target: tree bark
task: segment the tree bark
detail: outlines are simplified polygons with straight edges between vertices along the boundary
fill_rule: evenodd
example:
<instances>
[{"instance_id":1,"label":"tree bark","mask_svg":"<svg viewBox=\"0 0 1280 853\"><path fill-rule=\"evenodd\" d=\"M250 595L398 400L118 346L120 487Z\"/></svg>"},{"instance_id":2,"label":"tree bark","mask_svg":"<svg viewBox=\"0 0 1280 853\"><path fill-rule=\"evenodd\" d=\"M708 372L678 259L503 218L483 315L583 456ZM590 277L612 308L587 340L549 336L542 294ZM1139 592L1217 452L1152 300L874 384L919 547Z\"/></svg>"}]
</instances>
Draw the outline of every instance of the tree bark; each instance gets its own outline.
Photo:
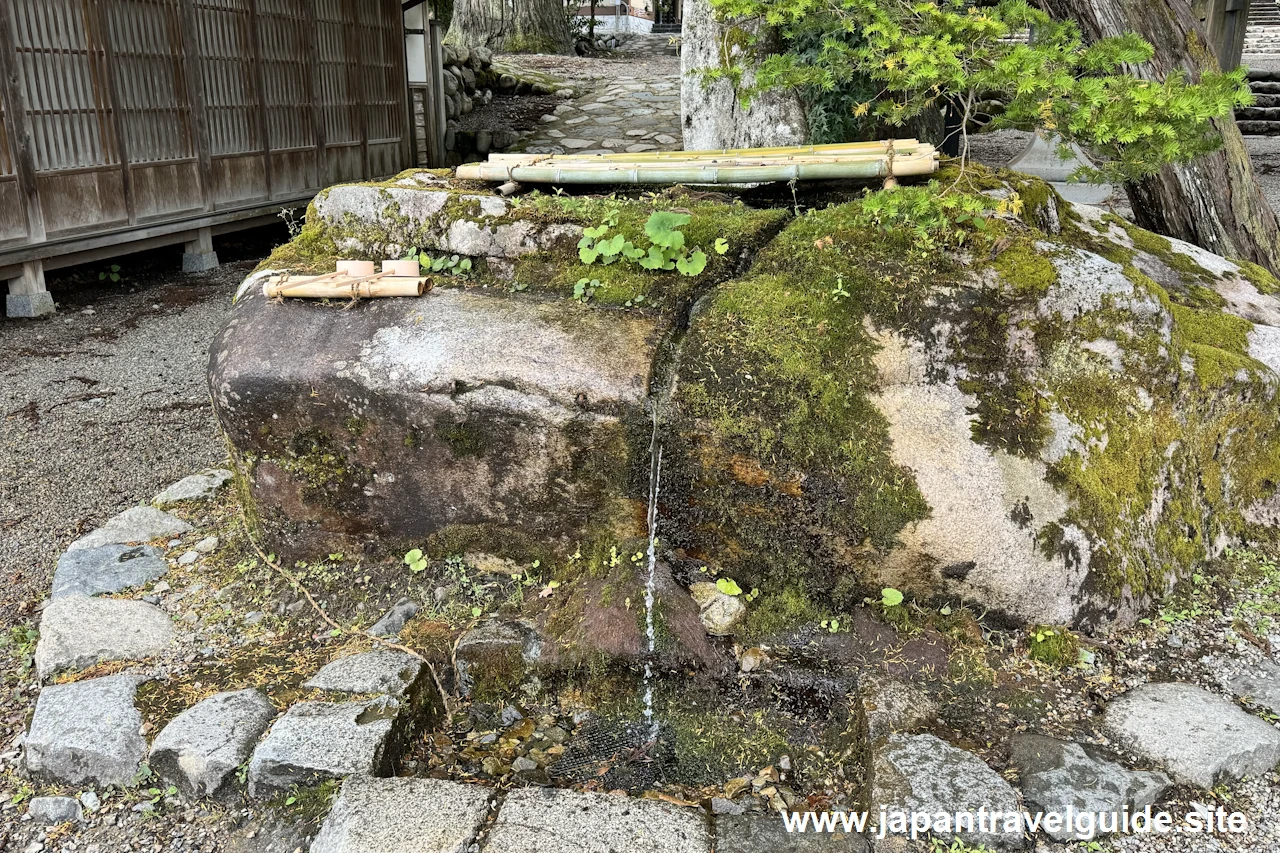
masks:
<instances>
[{"instance_id":1,"label":"tree bark","mask_svg":"<svg viewBox=\"0 0 1280 853\"><path fill-rule=\"evenodd\" d=\"M564 54L571 53L573 46L562 0L516 0L514 4L501 0L455 0L453 15L446 42L468 48L483 47L496 51Z\"/></svg>"},{"instance_id":2,"label":"tree bark","mask_svg":"<svg viewBox=\"0 0 1280 853\"><path fill-rule=\"evenodd\" d=\"M1243 139L1231 117L1213 121L1213 128L1223 136L1223 148L1184 165L1166 165L1157 176L1126 186L1137 223L1150 230L1190 242L1222 256L1252 261L1280 273L1280 225L1258 186ZM1187 0L1040 0L1041 7L1057 18L1077 21L1088 41L1135 31L1155 47L1154 59L1131 72L1148 79L1162 79L1172 72L1185 70L1194 81L1203 71L1218 70L1205 34Z\"/></svg>"},{"instance_id":3,"label":"tree bark","mask_svg":"<svg viewBox=\"0 0 1280 853\"><path fill-rule=\"evenodd\" d=\"M683 19L681 100L685 150L766 147L805 144L808 140L807 116L797 93L787 90L774 90L757 94L745 109L731 80L723 78L708 82L704 73L708 68L722 67L728 63L751 63L780 48L775 31L758 31L759 23L723 20L717 18L709 0L686 0ZM745 70L743 85L751 85L752 71ZM763 37L754 45L749 45L749 36L757 33Z\"/></svg>"}]
</instances>

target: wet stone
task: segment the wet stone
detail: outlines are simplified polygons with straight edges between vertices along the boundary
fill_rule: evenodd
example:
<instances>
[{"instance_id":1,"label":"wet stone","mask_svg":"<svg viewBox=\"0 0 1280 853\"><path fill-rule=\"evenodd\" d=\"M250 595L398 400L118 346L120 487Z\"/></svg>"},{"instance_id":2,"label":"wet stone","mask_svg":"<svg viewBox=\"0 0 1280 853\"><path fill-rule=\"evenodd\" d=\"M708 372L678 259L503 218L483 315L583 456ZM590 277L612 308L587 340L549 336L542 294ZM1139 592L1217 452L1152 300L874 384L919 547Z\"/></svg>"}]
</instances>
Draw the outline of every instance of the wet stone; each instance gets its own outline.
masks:
<instances>
[{"instance_id":1,"label":"wet stone","mask_svg":"<svg viewBox=\"0 0 1280 853\"><path fill-rule=\"evenodd\" d=\"M170 617L159 608L145 602L121 599L90 598L76 595L54 599L46 608L40 621L40 637L35 654L36 669L42 679L66 669L82 669L103 661L139 661L161 653L173 646L175 634Z\"/></svg>"},{"instance_id":2,"label":"wet stone","mask_svg":"<svg viewBox=\"0 0 1280 853\"><path fill-rule=\"evenodd\" d=\"M125 786L131 783L146 752L146 745L139 732L142 723L141 716L134 704L137 682L133 676L115 675L62 685L45 686L38 697L30 728L24 740L26 771L38 781L56 784L82 785L90 783Z\"/></svg>"},{"instance_id":3,"label":"wet stone","mask_svg":"<svg viewBox=\"0 0 1280 853\"><path fill-rule=\"evenodd\" d=\"M491 791L483 787L433 779L403 778L382 779L359 775L347 779L335 804L310 849L311 853L465 853L474 840L487 814Z\"/></svg>"},{"instance_id":4,"label":"wet stone","mask_svg":"<svg viewBox=\"0 0 1280 853\"><path fill-rule=\"evenodd\" d=\"M422 661L406 653L388 649L381 649L337 659L327 664L302 686L307 688L342 693L388 695L398 699L407 698L419 681L424 669Z\"/></svg>"},{"instance_id":5,"label":"wet stone","mask_svg":"<svg viewBox=\"0 0 1280 853\"><path fill-rule=\"evenodd\" d=\"M180 519L155 507L141 506L128 509L108 520L104 525L72 543L67 550L90 549L112 544L143 543L162 538L166 539L189 532L193 527Z\"/></svg>"},{"instance_id":6,"label":"wet stone","mask_svg":"<svg viewBox=\"0 0 1280 853\"><path fill-rule=\"evenodd\" d=\"M710 853L711 841L704 820L694 812L659 802L598 793L581 793L559 789L525 788L513 791L508 795L489 834L486 853L574 853L616 851L631 853Z\"/></svg>"},{"instance_id":7,"label":"wet stone","mask_svg":"<svg viewBox=\"0 0 1280 853\"><path fill-rule=\"evenodd\" d=\"M189 798L214 797L224 794L233 782L237 768L249 757L254 745L275 716L275 709L265 695L255 689L215 694L181 713L162 730L153 743L149 761L152 768Z\"/></svg>"},{"instance_id":8,"label":"wet stone","mask_svg":"<svg viewBox=\"0 0 1280 853\"><path fill-rule=\"evenodd\" d=\"M377 637L389 637L397 635L408 621L416 615L419 609L416 603L407 598L401 598L369 630L370 635Z\"/></svg>"},{"instance_id":9,"label":"wet stone","mask_svg":"<svg viewBox=\"0 0 1280 853\"><path fill-rule=\"evenodd\" d=\"M305 702L294 705L272 727L270 731L254 750L249 765L249 792L251 797L264 798L295 785L306 786L326 779L339 778L357 773L377 775L388 770L386 750L399 704L392 699L339 703Z\"/></svg>"},{"instance_id":10,"label":"wet stone","mask_svg":"<svg viewBox=\"0 0 1280 853\"><path fill-rule=\"evenodd\" d=\"M100 547L67 551L59 558L53 579L52 598L74 595L90 596L115 593L142 586L164 575L168 571L163 551L151 546L136 546L109 544Z\"/></svg>"}]
</instances>

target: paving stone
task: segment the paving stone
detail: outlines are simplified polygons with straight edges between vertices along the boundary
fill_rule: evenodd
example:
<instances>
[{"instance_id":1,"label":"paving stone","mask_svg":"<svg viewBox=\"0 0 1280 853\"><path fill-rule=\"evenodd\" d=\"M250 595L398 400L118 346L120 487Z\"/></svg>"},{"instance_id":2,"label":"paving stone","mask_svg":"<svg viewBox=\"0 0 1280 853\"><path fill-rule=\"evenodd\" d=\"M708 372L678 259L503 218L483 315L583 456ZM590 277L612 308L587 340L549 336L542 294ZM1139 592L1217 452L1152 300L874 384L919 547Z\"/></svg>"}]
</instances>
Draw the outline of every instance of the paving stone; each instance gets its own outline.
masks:
<instances>
[{"instance_id":1,"label":"paving stone","mask_svg":"<svg viewBox=\"0 0 1280 853\"><path fill-rule=\"evenodd\" d=\"M568 149L583 149L591 147L595 144L593 141L584 139L574 138L566 138L561 140L561 144Z\"/></svg>"},{"instance_id":2,"label":"paving stone","mask_svg":"<svg viewBox=\"0 0 1280 853\"><path fill-rule=\"evenodd\" d=\"M249 794L256 798L266 797L295 785L309 785L325 779L338 778L358 773L377 775L387 770L386 745L400 706L394 699L382 698L368 702L347 702L341 703L305 702L294 705L273 725L270 731L254 750L249 765Z\"/></svg>"},{"instance_id":3,"label":"paving stone","mask_svg":"<svg viewBox=\"0 0 1280 853\"><path fill-rule=\"evenodd\" d=\"M841 831L831 832L792 833L787 831L780 815L742 815L722 814L715 819L715 853L866 853L870 848L867 840L860 836Z\"/></svg>"},{"instance_id":4,"label":"paving stone","mask_svg":"<svg viewBox=\"0 0 1280 853\"><path fill-rule=\"evenodd\" d=\"M650 144L638 143L629 146L625 149L627 153L637 153L647 151L652 151L657 149L657 146Z\"/></svg>"},{"instance_id":5,"label":"paving stone","mask_svg":"<svg viewBox=\"0 0 1280 853\"><path fill-rule=\"evenodd\" d=\"M200 473L190 475L169 486L153 499L153 505L164 507L185 501L198 500L206 500L213 497L221 487L231 479L232 472L225 469L210 469Z\"/></svg>"},{"instance_id":6,"label":"paving stone","mask_svg":"<svg viewBox=\"0 0 1280 853\"><path fill-rule=\"evenodd\" d=\"M656 142L665 145L670 145L675 144L678 140L674 137L667 134L657 134L654 138Z\"/></svg>"},{"instance_id":7,"label":"paving stone","mask_svg":"<svg viewBox=\"0 0 1280 853\"><path fill-rule=\"evenodd\" d=\"M561 789L523 788L512 791L507 797L489 834L484 853L654 853L710 853L711 841L704 819L698 813L659 802L598 793L581 793Z\"/></svg>"},{"instance_id":8,"label":"paving stone","mask_svg":"<svg viewBox=\"0 0 1280 853\"><path fill-rule=\"evenodd\" d=\"M72 543L67 550L95 548L111 544L143 543L162 538L166 539L189 532L193 527L176 517L152 506L141 506L130 508L108 520L104 525Z\"/></svg>"},{"instance_id":9,"label":"paving stone","mask_svg":"<svg viewBox=\"0 0 1280 853\"><path fill-rule=\"evenodd\" d=\"M24 739L25 768L37 781L73 785L93 784L126 786L131 783L146 752L146 745L140 733L142 718L134 703L138 679L128 675L115 675L66 684L44 687L39 694L30 728Z\"/></svg>"},{"instance_id":10,"label":"paving stone","mask_svg":"<svg viewBox=\"0 0 1280 853\"><path fill-rule=\"evenodd\" d=\"M157 736L151 748L149 764L163 778L173 784L188 798L215 797L226 794L234 782L236 771L250 755L254 745L275 716L275 710L268 698L256 689L218 693L205 699L178 715Z\"/></svg>"},{"instance_id":11,"label":"paving stone","mask_svg":"<svg viewBox=\"0 0 1280 853\"><path fill-rule=\"evenodd\" d=\"M1020 809L1017 794L1009 784L977 756L928 734L914 735L893 734L876 743L873 749L871 811L875 813L884 808L891 812L976 813L983 808L988 812L1010 813ZM973 846L984 845L998 849L1018 850L1026 848L1026 841L1020 828L1015 832L981 832L976 827L974 832L963 831L957 834L964 843Z\"/></svg>"},{"instance_id":12,"label":"paving stone","mask_svg":"<svg viewBox=\"0 0 1280 853\"><path fill-rule=\"evenodd\" d=\"M389 649L380 649L333 660L325 665L303 687L334 692L365 694L384 694L399 699L407 697L422 675L424 669L422 661L406 653Z\"/></svg>"},{"instance_id":13,"label":"paving stone","mask_svg":"<svg viewBox=\"0 0 1280 853\"><path fill-rule=\"evenodd\" d=\"M48 825L55 825L73 821L77 822L83 820L83 813L80 803L74 797L58 796L43 796L33 798L28 805L28 813L35 822Z\"/></svg>"},{"instance_id":14,"label":"paving stone","mask_svg":"<svg viewBox=\"0 0 1280 853\"><path fill-rule=\"evenodd\" d=\"M415 616L419 609L417 604L408 598L400 598L382 618L369 629L370 634L377 637L389 637L397 635L408 621Z\"/></svg>"},{"instance_id":15,"label":"paving stone","mask_svg":"<svg viewBox=\"0 0 1280 853\"><path fill-rule=\"evenodd\" d=\"M605 149L612 149L624 146L627 144L625 140L613 138L607 138L602 141L601 146Z\"/></svg>"},{"instance_id":16,"label":"paving stone","mask_svg":"<svg viewBox=\"0 0 1280 853\"><path fill-rule=\"evenodd\" d=\"M132 661L143 660L171 648L175 636L171 618L160 609L145 602L121 599L91 598L77 595L53 599L42 614L39 631L40 635L34 658L38 675L43 679L62 670L73 668L81 669L103 661L125 660Z\"/></svg>"},{"instance_id":17,"label":"paving stone","mask_svg":"<svg viewBox=\"0 0 1280 853\"><path fill-rule=\"evenodd\" d=\"M1070 808L1075 814L1120 812L1126 808L1133 814L1153 804L1172 783L1163 773L1129 770L1113 762L1090 756L1080 744L1032 734L1017 734L1011 740L1011 764L1019 770L1020 785L1029 808L1065 816ZM1045 832L1056 841L1089 840L1095 833L1060 825L1056 831L1045 827Z\"/></svg>"},{"instance_id":18,"label":"paving stone","mask_svg":"<svg viewBox=\"0 0 1280 853\"><path fill-rule=\"evenodd\" d=\"M566 120L562 123L566 126L574 126L591 120L592 116L579 116L574 118Z\"/></svg>"},{"instance_id":19,"label":"paving stone","mask_svg":"<svg viewBox=\"0 0 1280 853\"><path fill-rule=\"evenodd\" d=\"M630 137L640 137L646 135L646 130L639 128L634 128L626 131L626 135Z\"/></svg>"},{"instance_id":20,"label":"paving stone","mask_svg":"<svg viewBox=\"0 0 1280 853\"><path fill-rule=\"evenodd\" d=\"M1261 664L1229 680L1227 685L1234 695L1255 706L1261 707L1274 714L1280 715L1280 665L1264 660Z\"/></svg>"},{"instance_id":21,"label":"paving stone","mask_svg":"<svg viewBox=\"0 0 1280 853\"><path fill-rule=\"evenodd\" d=\"M1111 701L1105 713L1104 725L1112 738L1146 760L1165 769L1176 782L1209 790L1222 779L1234 779L1271 772L1280 760L1280 731L1231 702L1194 685L1179 683L1141 685Z\"/></svg>"},{"instance_id":22,"label":"paving stone","mask_svg":"<svg viewBox=\"0 0 1280 853\"><path fill-rule=\"evenodd\" d=\"M546 136L553 138L560 139L564 138L566 134L561 131L552 129L546 131Z\"/></svg>"},{"instance_id":23,"label":"paving stone","mask_svg":"<svg viewBox=\"0 0 1280 853\"><path fill-rule=\"evenodd\" d=\"M484 787L434 779L410 778L377 778L357 774L346 779L336 802L311 846L310 853L465 853L474 840L487 814L492 791Z\"/></svg>"},{"instance_id":24,"label":"paving stone","mask_svg":"<svg viewBox=\"0 0 1280 853\"><path fill-rule=\"evenodd\" d=\"M72 595L92 596L107 593L115 593L144 585L164 575L168 568L163 552L155 547L111 544L95 548L67 551L59 558L54 575L51 597L56 598Z\"/></svg>"}]
</instances>

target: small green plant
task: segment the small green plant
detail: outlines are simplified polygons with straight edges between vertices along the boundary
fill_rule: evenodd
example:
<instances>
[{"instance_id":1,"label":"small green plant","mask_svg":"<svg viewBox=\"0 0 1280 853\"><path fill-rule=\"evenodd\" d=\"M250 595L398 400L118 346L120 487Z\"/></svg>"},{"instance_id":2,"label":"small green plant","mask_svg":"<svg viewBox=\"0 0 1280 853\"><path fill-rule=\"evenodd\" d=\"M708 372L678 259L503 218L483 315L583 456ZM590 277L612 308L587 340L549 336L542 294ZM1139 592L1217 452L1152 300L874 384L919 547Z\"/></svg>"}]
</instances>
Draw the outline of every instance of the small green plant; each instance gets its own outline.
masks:
<instances>
[{"instance_id":1,"label":"small green plant","mask_svg":"<svg viewBox=\"0 0 1280 853\"><path fill-rule=\"evenodd\" d=\"M904 594L895 588L884 588L882 590L881 605L887 609L899 606L904 602Z\"/></svg>"},{"instance_id":2,"label":"small green plant","mask_svg":"<svg viewBox=\"0 0 1280 853\"><path fill-rule=\"evenodd\" d=\"M573 295L573 299L584 304L590 301L597 289L601 286L601 282L597 279L593 279L581 278L575 283Z\"/></svg>"},{"instance_id":3,"label":"small green plant","mask_svg":"<svg viewBox=\"0 0 1280 853\"><path fill-rule=\"evenodd\" d=\"M718 591L729 596L737 596L741 595L743 591L739 585L732 579L727 577L722 577L715 580L715 585Z\"/></svg>"},{"instance_id":4,"label":"small green plant","mask_svg":"<svg viewBox=\"0 0 1280 853\"><path fill-rule=\"evenodd\" d=\"M434 257L413 247L406 252L402 260L417 260L422 270L458 277L468 277L473 269L473 263L471 259L455 254L444 256Z\"/></svg>"},{"instance_id":5,"label":"small green plant","mask_svg":"<svg viewBox=\"0 0 1280 853\"><path fill-rule=\"evenodd\" d=\"M421 549L415 548L405 554L403 559L405 564L409 567L410 571L416 574L421 572L426 569L428 563Z\"/></svg>"},{"instance_id":6,"label":"small green plant","mask_svg":"<svg viewBox=\"0 0 1280 853\"><path fill-rule=\"evenodd\" d=\"M617 211L611 211L600 225L585 228L578 245L580 261L588 265L596 264L609 265L620 261L631 262L651 271L677 271L682 275L690 277L699 275L706 269L708 256L701 248L688 249L682 228L692 219L689 214L670 211L653 211L645 223L644 232L650 243L647 249L636 245L621 233L606 236L617 223ZM727 252L730 244L723 238L718 238L711 249L720 255Z\"/></svg>"},{"instance_id":7,"label":"small green plant","mask_svg":"<svg viewBox=\"0 0 1280 853\"><path fill-rule=\"evenodd\" d=\"M820 623L821 628L833 634L839 632L841 625L839 618L824 619Z\"/></svg>"},{"instance_id":8,"label":"small green plant","mask_svg":"<svg viewBox=\"0 0 1280 853\"><path fill-rule=\"evenodd\" d=\"M996 853L990 848L983 845L971 847L958 838L954 838L949 842L934 837L930 842L929 853Z\"/></svg>"},{"instance_id":9,"label":"small green plant","mask_svg":"<svg viewBox=\"0 0 1280 853\"><path fill-rule=\"evenodd\" d=\"M99 281L108 281L112 283L120 283L123 279L122 271L120 266L114 264L99 273L98 277Z\"/></svg>"},{"instance_id":10,"label":"small green plant","mask_svg":"<svg viewBox=\"0 0 1280 853\"><path fill-rule=\"evenodd\" d=\"M10 648L18 664L12 674L19 680L26 678L34 664L34 652L39 636L38 632L35 628L27 626L13 626L7 634L0 634L0 649Z\"/></svg>"},{"instance_id":11,"label":"small green plant","mask_svg":"<svg viewBox=\"0 0 1280 853\"><path fill-rule=\"evenodd\" d=\"M296 208L282 208L277 215L286 226L290 239L295 239L301 234L303 227L303 219L306 217L298 217Z\"/></svg>"},{"instance_id":12,"label":"small green plant","mask_svg":"<svg viewBox=\"0 0 1280 853\"><path fill-rule=\"evenodd\" d=\"M1065 667L1076 665L1081 661L1079 641L1068 629L1045 626L1035 626L1029 630L1029 658L1052 666Z\"/></svg>"}]
</instances>

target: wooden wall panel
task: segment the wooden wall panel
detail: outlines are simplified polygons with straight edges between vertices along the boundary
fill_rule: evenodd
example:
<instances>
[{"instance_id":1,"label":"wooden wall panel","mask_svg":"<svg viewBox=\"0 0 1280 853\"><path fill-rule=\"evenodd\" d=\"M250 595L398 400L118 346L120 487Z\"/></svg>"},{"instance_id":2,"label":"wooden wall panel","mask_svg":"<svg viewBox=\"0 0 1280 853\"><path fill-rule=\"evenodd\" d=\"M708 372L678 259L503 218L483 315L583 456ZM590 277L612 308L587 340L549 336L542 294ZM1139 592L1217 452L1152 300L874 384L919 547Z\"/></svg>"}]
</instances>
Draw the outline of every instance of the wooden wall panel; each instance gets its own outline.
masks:
<instances>
[{"instance_id":1,"label":"wooden wall panel","mask_svg":"<svg viewBox=\"0 0 1280 853\"><path fill-rule=\"evenodd\" d=\"M199 186L200 176L197 162L193 159L182 161L173 161L135 166L131 169L137 221L143 223L171 218L179 214L193 214L203 209L201 196L191 190Z\"/></svg>"},{"instance_id":2,"label":"wooden wall panel","mask_svg":"<svg viewBox=\"0 0 1280 853\"><path fill-rule=\"evenodd\" d=\"M125 208L121 174L118 170L80 170L37 174L37 185L44 211L46 229L50 238L54 238L97 228L106 228L127 224L128 212Z\"/></svg>"},{"instance_id":3,"label":"wooden wall panel","mask_svg":"<svg viewBox=\"0 0 1280 853\"><path fill-rule=\"evenodd\" d=\"M0 0L0 96L0 263L12 262L15 242L61 240L84 233L155 225L219 213L266 209L274 199L295 201L330 184L391 175L413 164L400 0Z\"/></svg>"}]
</instances>

